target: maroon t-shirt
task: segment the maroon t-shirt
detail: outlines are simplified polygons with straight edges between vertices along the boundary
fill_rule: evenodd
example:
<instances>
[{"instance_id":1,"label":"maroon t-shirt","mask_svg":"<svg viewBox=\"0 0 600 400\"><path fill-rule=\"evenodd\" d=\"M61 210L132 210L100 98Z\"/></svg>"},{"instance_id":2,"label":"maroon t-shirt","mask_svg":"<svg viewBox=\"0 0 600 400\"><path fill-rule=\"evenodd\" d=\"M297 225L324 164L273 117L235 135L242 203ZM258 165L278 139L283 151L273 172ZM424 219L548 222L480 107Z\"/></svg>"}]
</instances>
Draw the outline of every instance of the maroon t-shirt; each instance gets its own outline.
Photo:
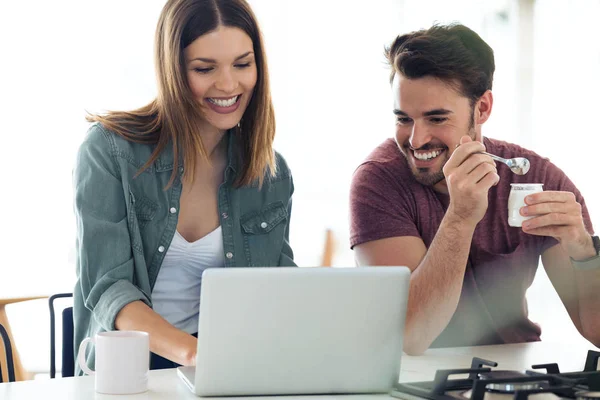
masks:
<instances>
[{"instance_id":1,"label":"maroon t-shirt","mask_svg":"<svg viewBox=\"0 0 600 400\"><path fill-rule=\"evenodd\" d=\"M585 223L589 232L594 232L582 195L564 173L547 159L516 145L484 137L484 143L488 152L506 158L521 156L528 158L531 164L530 172L523 176L514 175L509 168L499 164L497 168L500 180L498 185L490 189L488 210L474 232L461 295L455 314L446 328L434 342L431 347L465 346L539 341L541 328L529 320L525 293L532 283L538 266L540 254L558 243L554 238L528 235L519 228L509 227L507 206L511 183L544 183L544 190L573 192L582 206ZM417 182L414 178L404 156L393 139L388 139L373 151L357 169L353 178L350 196L350 247L366 242L390 237L413 236L421 238L427 248L431 244L448 207L449 197Z\"/></svg>"}]
</instances>

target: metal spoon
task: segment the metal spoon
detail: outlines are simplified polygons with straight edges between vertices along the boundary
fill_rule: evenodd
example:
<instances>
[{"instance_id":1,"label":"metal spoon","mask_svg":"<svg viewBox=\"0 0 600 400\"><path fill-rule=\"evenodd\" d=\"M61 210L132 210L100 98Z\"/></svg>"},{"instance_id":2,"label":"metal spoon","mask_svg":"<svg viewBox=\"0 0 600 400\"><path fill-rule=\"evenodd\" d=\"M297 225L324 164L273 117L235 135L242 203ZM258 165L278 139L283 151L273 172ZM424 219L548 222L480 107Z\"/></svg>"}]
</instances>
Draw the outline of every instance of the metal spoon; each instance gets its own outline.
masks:
<instances>
[{"instance_id":1,"label":"metal spoon","mask_svg":"<svg viewBox=\"0 0 600 400\"><path fill-rule=\"evenodd\" d=\"M484 152L481 153L489 156L493 159L497 161L502 162L510 168L512 172L518 175L525 175L529 171L530 167L530 163L528 159L522 157L518 157L509 159L505 159L501 157L491 154Z\"/></svg>"}]
</instances>

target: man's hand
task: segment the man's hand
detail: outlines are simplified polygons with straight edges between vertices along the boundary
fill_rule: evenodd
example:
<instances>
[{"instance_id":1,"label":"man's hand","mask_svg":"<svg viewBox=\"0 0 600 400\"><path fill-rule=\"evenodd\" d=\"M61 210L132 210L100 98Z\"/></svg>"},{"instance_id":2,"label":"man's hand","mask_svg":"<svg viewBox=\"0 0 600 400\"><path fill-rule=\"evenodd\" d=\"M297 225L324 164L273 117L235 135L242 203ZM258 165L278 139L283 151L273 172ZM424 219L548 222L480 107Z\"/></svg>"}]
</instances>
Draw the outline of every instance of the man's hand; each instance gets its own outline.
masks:
<instances>
[{"instance_id":1,"label":"man's hand","mask_svg":"<svg viewBox=\"0 0 600 400\"><path fill-rule=\"evenodd\" d=\"M521 215L529 217L534 216L536 217L523 222L522 230L526 233L541 236L550 236L556 238L570 257L575 260L583 260L595 256L596 252L591 237L584 224L581 205L577 202L574 194L570 192L546 191L530 195L525 198L526 207L521 208Z\"/></svg>"},{"instance_id":2,"label":"man's hand","mask_svg":"<svg viewBox=\"0 0 600 400\"><path fill-rule=\"evenodd\" d=\"M463 136L443 169L450 197L450 202L448 213L474 226L481 221L487 210L488 204L488 190L499 182L499 177L495 163L490 157L479 153L485 151L485 146L481 143L473 140L467 136Z\"/></svg>"}]
</instances>

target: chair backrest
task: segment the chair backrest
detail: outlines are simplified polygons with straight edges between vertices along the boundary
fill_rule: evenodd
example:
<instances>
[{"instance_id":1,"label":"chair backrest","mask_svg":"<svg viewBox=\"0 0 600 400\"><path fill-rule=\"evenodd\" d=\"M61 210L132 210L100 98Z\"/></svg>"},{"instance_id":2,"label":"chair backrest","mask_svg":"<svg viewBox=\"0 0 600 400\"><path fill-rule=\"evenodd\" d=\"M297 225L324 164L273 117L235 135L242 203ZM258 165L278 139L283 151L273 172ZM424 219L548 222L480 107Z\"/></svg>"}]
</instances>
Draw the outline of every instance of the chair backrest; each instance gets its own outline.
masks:
<instances>
[{"instance_id":1,"label":"chair backrest","mask_svg":"<svg viewBox=\"0 0 600 400\"><path fill-rule=\"evenodd\" d=\"M0 324L0 334L2 338L6 355L6 365L8 373L8 382L14 382L16 381L15 377L15 373L13 359L12 347L8 333L3 325ZM0 383L3 382L1 365L0 367Z\"/></svg>"},{"instance_id":2,"label":"chair backrest","mask_svg":"<svg viewBox=\"0 0 600 400\"><path fill-rule=\"evenodd\" d=\"M62 377L70 377L74 376L75 363L74 346L74 338L73 315L73 307L68 307L63 310L62 315L62 369L61 367Z\"/></svg>"},{"instance_id":3,"label":"chair backrest","mask_svg":"<svg viewBox=\"0 0 600 400\"><path fill-rule=\"evenodd\" d=\"M62 364L61 373L62 377L70 377L74 376L74 350L73 311L72 307L68 307L62 310ZM61 293L53 295L49 298L50 320L50 378L55 378L56 372L56 332L55 320L54 301L59 298L68 298L74 295L71 293Z\"/></svg>"}]
</instances>

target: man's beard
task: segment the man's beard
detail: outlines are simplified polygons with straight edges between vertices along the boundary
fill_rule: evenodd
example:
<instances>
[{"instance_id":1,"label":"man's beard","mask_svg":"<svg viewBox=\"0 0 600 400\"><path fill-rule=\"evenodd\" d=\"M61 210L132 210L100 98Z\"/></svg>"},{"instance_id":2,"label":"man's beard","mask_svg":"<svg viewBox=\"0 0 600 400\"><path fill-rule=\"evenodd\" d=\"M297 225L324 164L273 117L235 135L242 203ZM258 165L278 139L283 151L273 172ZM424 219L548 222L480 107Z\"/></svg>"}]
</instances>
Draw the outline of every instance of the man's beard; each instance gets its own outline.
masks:
<instances>
[{"instance_id":1,"label":"man's beard","mask_svg":"<svg viewBox=\"0 0 600 400\"><path fill-rule=\"evenodd\" d=\"M446 160L442 165L439 171L434 171L430 173L429 168L420 168L412 167L411 170L412 173L417 182L425 186L433 186L445 179L445 176L442 169L445 164Z\"/></svg>"},{"instance_id":2,"label":"man's beard","mask_svg":"<svg viewBox=\"0 0 600 400\"><path fill-rule=\"evenodd\" d=\"M411 164L411 171L416 181L425 186L434 186L445 179L443 168L449 159L449 149L446 148L444 154L438 157L445 157L438 170L433 170L430 168L418 168ZM471 112L470 123L468 129L468 131L464 134L470 136L472 140L476 140L476 132L474 128L475 125L474 120L474 106L472 106ZM410 144L403 144L404 152L402 152L405 156L412 151ZM427 150L427 145L418 150Z\"/></svg>"}]
</instances>

